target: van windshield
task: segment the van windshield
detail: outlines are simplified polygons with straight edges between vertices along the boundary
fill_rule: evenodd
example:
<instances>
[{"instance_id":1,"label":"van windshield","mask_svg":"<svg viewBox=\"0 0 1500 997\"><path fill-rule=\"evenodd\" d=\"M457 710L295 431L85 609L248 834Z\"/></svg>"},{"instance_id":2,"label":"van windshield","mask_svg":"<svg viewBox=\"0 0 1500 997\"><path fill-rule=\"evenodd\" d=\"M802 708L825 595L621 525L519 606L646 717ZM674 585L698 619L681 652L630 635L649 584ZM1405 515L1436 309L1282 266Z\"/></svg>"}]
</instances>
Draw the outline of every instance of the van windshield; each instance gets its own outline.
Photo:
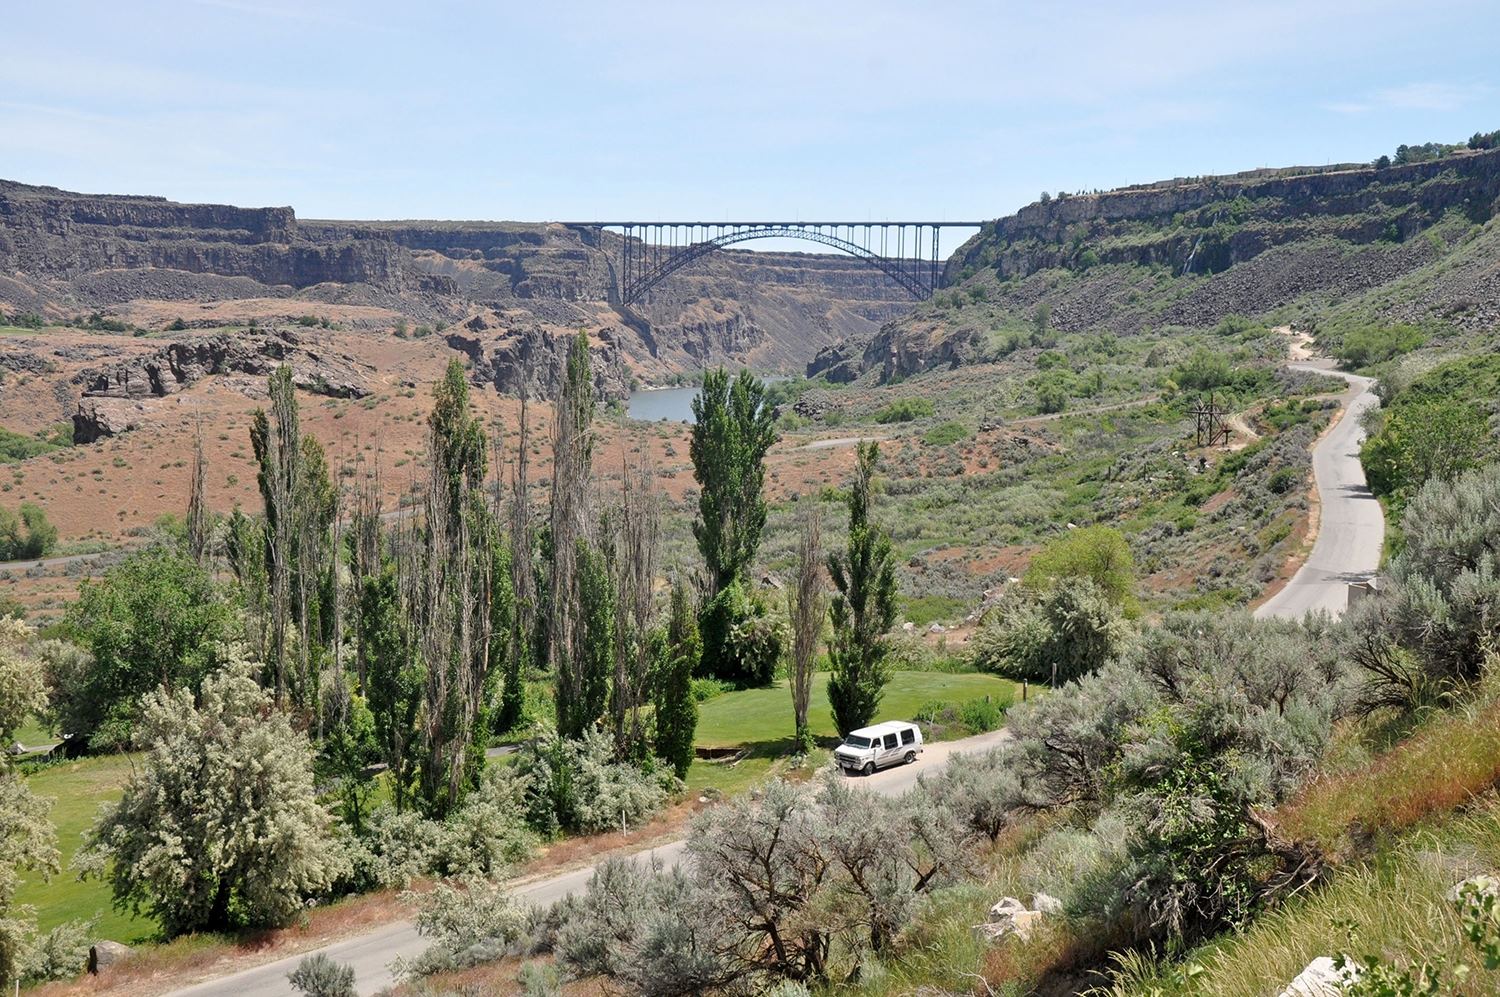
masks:
<instances>
[{"instance_id":1,"label":"van windshield","mask_svg":"<svg viewBox=\"0 0 1500 997\"><path fill-rule=\"evenodd\" d=\"M851 735L845 739L844 745L859 749L865 749L871 746L869 739L863 736Z\"/></svg>"}]
</instances>

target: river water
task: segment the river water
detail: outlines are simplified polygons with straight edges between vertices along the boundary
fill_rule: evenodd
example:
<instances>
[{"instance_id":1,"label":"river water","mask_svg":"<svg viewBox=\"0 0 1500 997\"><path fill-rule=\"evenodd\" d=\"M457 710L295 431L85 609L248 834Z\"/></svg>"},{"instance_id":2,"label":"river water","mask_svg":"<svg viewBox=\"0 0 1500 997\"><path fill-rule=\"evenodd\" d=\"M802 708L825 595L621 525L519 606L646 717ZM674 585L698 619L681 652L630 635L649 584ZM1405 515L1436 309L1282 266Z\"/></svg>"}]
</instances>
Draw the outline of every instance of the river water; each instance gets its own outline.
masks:
<instances>
[{"instance_id":1,"label":"river water","mask_svg":"<svg viewBox=\"0 0 1500 997\"><path fill-rule=\"evenodd\" d=\"M698 392L698 386L638 390L630 394L627 404L628 418L646 421L667 420L685 422L693 422L691 402Z\"/></svg>"},{"instance_id":2,"label":"river water","mask_svg":"<svg viewBox=\"0 0 1500 997\"><path fill-rule=\"evenodd\" d=\"M631 393L627 402L627 413L629 418L646 421L666 420L692 423L693 419L691 404L700 389L697 385L682 387L643 389ZM771 375L760 378L766 384L787 380L786 375Z\"/></svg>"}]
</instances>

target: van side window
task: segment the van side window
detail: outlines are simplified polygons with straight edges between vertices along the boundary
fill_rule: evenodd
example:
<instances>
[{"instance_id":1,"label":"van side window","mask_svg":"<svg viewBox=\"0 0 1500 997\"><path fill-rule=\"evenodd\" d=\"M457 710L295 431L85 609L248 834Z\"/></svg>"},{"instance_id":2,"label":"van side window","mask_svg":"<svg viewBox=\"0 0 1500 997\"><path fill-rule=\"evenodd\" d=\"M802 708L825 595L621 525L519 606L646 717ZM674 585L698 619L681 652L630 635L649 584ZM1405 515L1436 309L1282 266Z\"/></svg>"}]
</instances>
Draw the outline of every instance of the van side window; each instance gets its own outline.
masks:
<instances>
[{"instance_id":1,"label":"van side window","mask_svg":"<svg viewBox=\"0 0 1500 997\"><path fill-rule=\"evenodd\" d=\"M888 750L897 748L897 734L891 733L884 736L884 748Z\"/></svg>"},{"instance_id":2,"label":"van side window","mask_svg":"<svg viewBox=\"0 0 1500 997\"><path fill-rule=\"evenodd\" d=\"M913 729L907 728L901 732L901 740L903 745L912 745L915 741L915 733Z\"/></svg>"}]
</instances>

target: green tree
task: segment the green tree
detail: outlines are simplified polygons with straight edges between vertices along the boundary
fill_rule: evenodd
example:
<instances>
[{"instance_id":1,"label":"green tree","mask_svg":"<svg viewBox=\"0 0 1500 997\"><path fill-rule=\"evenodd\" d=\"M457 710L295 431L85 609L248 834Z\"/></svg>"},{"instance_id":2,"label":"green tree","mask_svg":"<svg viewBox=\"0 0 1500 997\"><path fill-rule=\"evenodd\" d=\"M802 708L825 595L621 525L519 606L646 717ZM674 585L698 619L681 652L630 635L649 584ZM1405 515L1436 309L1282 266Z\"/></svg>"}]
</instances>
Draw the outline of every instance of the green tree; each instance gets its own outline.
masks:
<instances>
[{"instance_id":1,"label":"green tree","mask_svg":"<svg viewBox=\"0 0 1500 997\"><path fill-rule=\"evenodd\" d=\"M196 690L203 677L221 661L221 647L235 636L235 620L221 588L193 558L176 545L160 544L136 553L108 570L102 579L83 581L78 599L68 608L63 625L73 639L92 654L95 666L82 677L83 689L61 690L78 708L72 713L80 728L63 732L97 749L127 744L142 695L155 688Z\"/></svg>"},{"instance_id":2,"label":"green tree","mask_svg":"<svg viewBox=\"0 0 1500 997\"><path fill-rule=\"evenodd\" d=\"M1450 480L1465 471L1475 468L1497 448L1485 413L1475 402L1464 400L1432 400L1396 406L1387 414L1381 427L1362 447L1360 457L1370 488L1379 496L1390 498L1398 509L1429 480Z\"/></svg>"},{"instance_id":3,"label":"green tree","mask_svg":"<svg viewBox=\"0 0 1500 997\"><path fill-rule=\"evenodd\" d=\"M1124 534L1114 527L1097 525L1067 531L1047 544L1033 559L1025 574L1025 585L1035 589L1044 589L1063 579L1078 578L1088 579L1116 605L1127 605L1132 597L1134 582L1133 558Z\"/></svg>"},{"instance_id":4,"label":"green tree","mask_svg":"<svg viewBox=\"0 0 1500 997\"><path fill-rule=\"evenodd\" d=\"M461 806L467 793L477 785L490 731L490 711L496 675L491 673L493 572L499 539L498 526L483 492L488 460L484 433L471 410L468 383L462 363L454 361L437 387L428 424L430 476L422 492L423 514L409 540L409 553L397 560L405 572L401 587L405 609L413 621L413 646L423 662L425 678L419 787L426 810L434 816L444 816Z\"/></svg>"},{"instance_id":5,"label":"green tree","mask_svg":"<svg viewBox=\"0 0 1500 997\"><path fill-rule=\"evenodd\" d=\"M192 931L288 924L309 898L326 890L349 866L331 833L332 817L318 804L313 787L313 748L255 682L248 664L236 663L204 680L198 707L189 691L160 689L146 696L134 744L147 753L118 803L105 806L76 861L85 873L108 879L116 906L154 915L170 937Z\"/></svg>"},{"instance_id":6,"label":"green tree","mask_svg":"<svg viewBox=\"0 0 1500 997\"><path fill-rule=\"evenodd\" d=\"M610 677L614 668L615 590L606 559L587 539L581 537L576 540L575 557L578 604L572 639L566 652L569 658L566 668L560 671L556 696L558 733L565 738L577 738L605 716L609 699Z\"/></svg>"},{"instance_id":7,"label":"green tree","mask_svg":"<svg viewBox=\"0 0 1500 997\"><path fill-rule=\"evenodd\" d=\"M278 704L284 702L286 688L288 633L293 602L292 575L295 563L296 512L295 507L300 466L300 427L291 367L282 365L268 377L268 393L271 403L271 415L258 408L252 418L250 438L258 466L258 482L266 516L264 561L269 617L269 666L273 676Z\"/></svg>"},{"instance_id":8,"label":"green tree","mask_svg":"<svg viewBox=\"0 0 1500 997\"><path fill-rule=\"evenodd\" d=\"M692 675L700 654L698 630L686 588L680 584L672 588L670 616L659 653L654 688L656 733L655 754L671 765L679 778L685 778L694 756L693 744L698 714L691 687Z\"/></svg>"},{"instance_id":9,"label":"green tree","mask_svg":"<svg viewBox=\"0 0 1500 997\"><path fill-rule=\"evenodd\" d=\"M868 440L857 445L855 477L848 497L849 529L846 553L830 553L827 564L836 589L831 605L833 638L829 646L830 674L828 694L835 724L841 736L866 725L874 718L889 677L886 636L897 616L895 564L890 535L871 521L873 475L879 459L878 443Z\"/></svg>"},{"instance_id":10,"label":"green tree","mask_svg":"<svg viewBox=\"0 0 1500 997\"><path fill-rule=\"evenodd\" d=\"M528 644L518 611L512 561L516 554L513 548L513 539L496 536L493 546L493 560L491 568L490 674L500 687L499 702L487 726L500 733L513 731L522 722Z\"/></svg>"},{"instance_id":11,"label":"green tree","mask_svg":"<svg viewBox=\"0 0 1500 997\"><path fill-rule=\"evenodd\" d=\"M22 502L19 509L19 516L7 509L0 508L0 561L27 560L45 557L55 546L58 534L56 527L49 522L43 509L33 502Z\"/></svg>"},{"instance_id":12,"label":"green tree","mask_svg":"<svg viewBox=\"0 0 1500 997\"><path fill-rule=\"evenodd\" d=\"M746 370L731 379L725 369L708 372L692 406L695 421L690 439L690 453L700 490L698 519L692 528L710 575L712 596L746 574L758 550L767 512L763 495L765 454L777 439L774 408L766 402L764 383Z\"/></svg>"},{"instance_id":13,"label":"green tree","mask_svg":"<svg viewBox=\"0 0 1500 997\"><path fill-rule=\"evenodd\" d=\"M375 787L370 767L380 759L374 717L363 698L342 683L333 685L323 699L324 711L323 736L319 742L316 769L320 777L331 780L334 785L342 821L358 835L364 833L366 819Z\"/></svg>"},{"instance_id":14,"label":"green tree","mask_svg":"<svg viewBox=\"0 0 1500 997\"><path fill-rule=\"evenodd\" d=\"M399 599L399 581L394 565L386 564L378 573L366 578L361 594L360 637L366 650L368 703L373 719L377 748L388 769L393 803L399 811L409 807L416 779L419 737L418 725L426 681L425 669L415 654L409 621Z\"/></svg>"}]
</instances>

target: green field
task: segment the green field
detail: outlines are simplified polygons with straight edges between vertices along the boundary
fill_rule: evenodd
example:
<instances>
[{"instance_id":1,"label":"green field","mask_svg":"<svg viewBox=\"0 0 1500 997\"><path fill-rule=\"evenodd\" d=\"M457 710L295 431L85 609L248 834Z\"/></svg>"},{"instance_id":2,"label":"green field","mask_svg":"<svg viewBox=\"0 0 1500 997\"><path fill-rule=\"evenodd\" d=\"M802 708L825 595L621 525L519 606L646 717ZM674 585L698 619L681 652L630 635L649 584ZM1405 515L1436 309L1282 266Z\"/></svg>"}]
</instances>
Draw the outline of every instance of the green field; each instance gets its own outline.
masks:
<instances>
[{"instance_id":1,"label":"green field","mask_svg":"<svg viewBox=\"0 0 1500 997\"><path fill-rule=\"evenodd\" d=\"M699 748L727 748L739 746L767 748L790 740L795 733L789 684L783 680L768 688L743 690L724 694L701 704L695 743ZM1007 703L1020 700L1017 684L988 674L905 671L893 673L876 720L911 719L925 702L938 701L958 703L998 695ZM816 674L809 705L809 724L815 736L831 738L836 735L826 693L827 673Z\"/></svg>"},{"instance_id":2,"label":"green field","mask_svg":"<svg viewBox=\"0 0 1500 997\"><path fill-rule=\"evenodd\" d=\"M154 922L112 910L108 885L96 879L80 882L70 864L86 830L93 824L102 803L119 799L135 756L114 755L53 764L28 777L27 782L36 795L54 800L51 818L56 826L63 869L47 883L32 875L19 890L17 901L35 906L39 927L43 932L71 919L86 919L99 913L99 935L130 944L155 934Z\"/></svg>"}]
</instances>

